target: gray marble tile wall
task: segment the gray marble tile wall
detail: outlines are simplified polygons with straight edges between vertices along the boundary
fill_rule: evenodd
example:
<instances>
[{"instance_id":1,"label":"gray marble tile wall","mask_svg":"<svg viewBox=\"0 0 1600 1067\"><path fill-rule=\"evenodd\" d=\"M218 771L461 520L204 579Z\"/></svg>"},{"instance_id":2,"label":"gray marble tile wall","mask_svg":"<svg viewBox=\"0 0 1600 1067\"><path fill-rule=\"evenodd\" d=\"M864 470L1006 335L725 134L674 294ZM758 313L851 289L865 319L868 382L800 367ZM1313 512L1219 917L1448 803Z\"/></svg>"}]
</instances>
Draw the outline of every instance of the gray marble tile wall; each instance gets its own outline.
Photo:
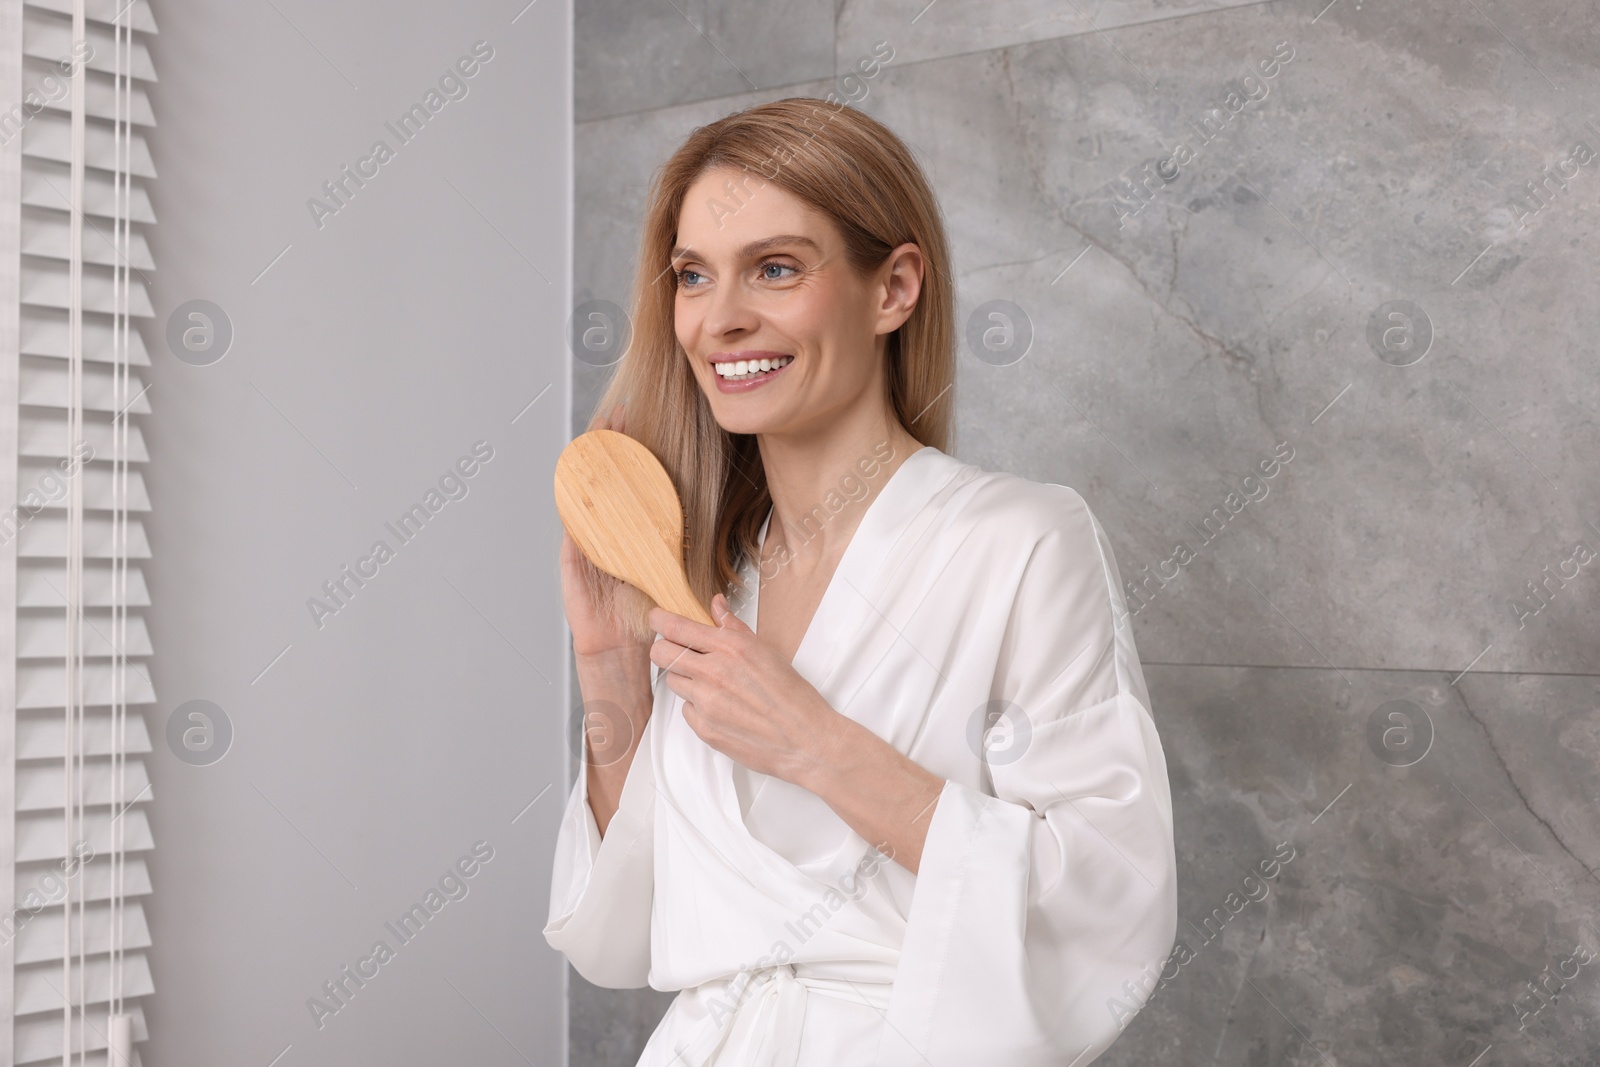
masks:
<instances>
[{"instance_id":1,"label":"gray marble tile wall","mask_svg":"<svg viewBox=\"0 0 1600 1067\"><path fill-rule=\"evenodd\" d=\"M961 318L991 299L1017 304L1033 327L1032 349L1008 366L962 354L956 455L983 466L1077 487L1113 540L1170 767L1180 859L1180 932L1193 957L1132 1021L1101 1063L1475 1066L1600 1064L1600 964L1569 963L1578 944L1600 951L1600 364L1600 14L1580 0L1212 3L1157 0L839 1L777 5L586 0L577 9L576 300L625 300L650 171L697 125L761 100L824 93L880 40L896 51L859 106L892 126L919 154L945 209L958 266ZM573 1066L631 1065L669 997L596 989L573 977ZM1281 847L1295 850L1264 898L1224 907L1244 874ZM574 431L582 428L608 372L575 362Z\"/></svg>"}]
</instances>

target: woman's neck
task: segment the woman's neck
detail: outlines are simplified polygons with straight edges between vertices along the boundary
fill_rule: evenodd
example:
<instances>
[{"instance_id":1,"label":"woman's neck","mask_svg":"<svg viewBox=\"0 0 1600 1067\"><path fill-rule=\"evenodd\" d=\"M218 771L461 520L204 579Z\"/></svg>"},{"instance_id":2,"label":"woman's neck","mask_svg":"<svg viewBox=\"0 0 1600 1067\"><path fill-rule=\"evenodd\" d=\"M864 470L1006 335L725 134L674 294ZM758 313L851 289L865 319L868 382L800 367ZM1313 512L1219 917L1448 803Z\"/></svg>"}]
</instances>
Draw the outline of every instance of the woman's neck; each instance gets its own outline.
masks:
<instances>
[{"instance_id":1,"label":"woman's neck","mask_svg":"<svg viewBox=\"0 0 1600 1067\"><path fill-rule=\"evenodd\" d=\"M768 489L774 504L767 531L763 557L771 559L777 550L787 547L789 556L802 572L826 560L836 561L871 503L905 459L923 446L886 410L882 416L855 427L835 426L827 434L798 439L785 435L762 435L757 437Z\"/></svg>"}]
</instances>

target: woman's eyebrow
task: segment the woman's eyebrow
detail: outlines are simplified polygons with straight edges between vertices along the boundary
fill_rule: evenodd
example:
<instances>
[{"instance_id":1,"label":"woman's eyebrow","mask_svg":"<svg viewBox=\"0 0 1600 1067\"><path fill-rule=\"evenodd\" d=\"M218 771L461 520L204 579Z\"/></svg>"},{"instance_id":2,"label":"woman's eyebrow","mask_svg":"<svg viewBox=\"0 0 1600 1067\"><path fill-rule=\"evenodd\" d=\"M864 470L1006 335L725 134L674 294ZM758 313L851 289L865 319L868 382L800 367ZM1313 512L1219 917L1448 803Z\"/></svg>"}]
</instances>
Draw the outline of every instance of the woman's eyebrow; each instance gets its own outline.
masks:
<instances>
[{"instance_id":1,"label":"woman's eyebrow","mask_svg":"<svg viewBox=\"0 0 1600 1067\"><path fill-rule=\"evenodd\" d=\"M744 258L753 258L776 247L796 244L808 246L819 253L822 251L815 241L802 235L778 235L750 242L739 250L739 257ZM672 249L671 257L673 261L697 255L693 249L685 246L679 246Z\"/></svg>"}]
</instances>

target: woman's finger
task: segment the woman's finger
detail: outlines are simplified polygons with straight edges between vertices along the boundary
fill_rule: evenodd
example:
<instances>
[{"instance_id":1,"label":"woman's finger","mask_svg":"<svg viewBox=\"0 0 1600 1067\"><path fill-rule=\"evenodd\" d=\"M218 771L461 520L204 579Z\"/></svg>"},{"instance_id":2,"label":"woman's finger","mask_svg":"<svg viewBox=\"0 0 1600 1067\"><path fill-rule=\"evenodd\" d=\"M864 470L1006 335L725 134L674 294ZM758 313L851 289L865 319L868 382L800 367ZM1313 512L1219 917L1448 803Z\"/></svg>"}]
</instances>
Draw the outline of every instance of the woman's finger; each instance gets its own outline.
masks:
<instances>
[{"instance_id":1,"label":"woman's finger","mask_svg":"<svg viewBox=\"0 0 1600 1067\"><path fill-rule=\"evenodd\" d=\"M651 609L648 617L649 625L664 638L674 641L680 645L702 651L710 651L722 647L721 630L674 613L659 607Z\"/></svg>"},{"instance_id":2,"label":"woman's finger","mask_svg":"<svg viewBox=\"0 0 1600 1067\"><path fill-rule=\"evenodd\" d=\"M695 683L691 679L668 671L665 675L665 683L670 690L678 696L684 698L686 702L692 697L692 691Z\"/></svg>"},{"instance_id":3,"label":"woman's finger","mask_svg":"<svg viewBox=\"0 0 1600 1067\"><path fill-rule=\"evenodd\" d=\"M704 658L703 654L664 637L652 643L649 657L653 663L672 674L689 676L697 673Z\"/></svg>"}]
</instances>

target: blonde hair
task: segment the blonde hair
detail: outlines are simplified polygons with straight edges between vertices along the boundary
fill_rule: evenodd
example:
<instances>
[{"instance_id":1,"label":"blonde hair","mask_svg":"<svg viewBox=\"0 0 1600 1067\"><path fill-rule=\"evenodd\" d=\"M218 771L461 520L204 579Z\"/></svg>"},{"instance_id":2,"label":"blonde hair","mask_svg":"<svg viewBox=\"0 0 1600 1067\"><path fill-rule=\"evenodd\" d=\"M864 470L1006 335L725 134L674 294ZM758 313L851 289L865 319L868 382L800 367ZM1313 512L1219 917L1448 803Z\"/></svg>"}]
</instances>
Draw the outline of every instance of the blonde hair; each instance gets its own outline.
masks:
<instances>
[{"instance_id":1,"label":"blonde hair","mask_svg":"<svg viewBox=\"0 0 1600 1067\"><path fill-rule=\"evenodd\" d=\"M955 365L954 291L941 212L921 169L906 145L888 128L857 109L816 98L794 97L747 108L695 129L654 175L643 225L632 299L633 340L597 405L591 426L601 425L617 404L624 404L624 432L646 445L665 466L684 504L685 562L689 583L701 602L741 584L738 567L758 554L757 536L771 503L755 435L726 433L716 422L674 331L676 278L670 264L681 207L689 187L707 170L729 167L744 172L743 188L773 183L830 218L842 235L849 264L862 278L884 262L894 248L909 241L919 247L926 267L919 297L910 316L886 343L889 400L900 423L919 443L950 451ZM584 562L597 607L617 617L636 637L649 638L649 599L633 587L604 578Z\"/></svg>"}]
</instances>

